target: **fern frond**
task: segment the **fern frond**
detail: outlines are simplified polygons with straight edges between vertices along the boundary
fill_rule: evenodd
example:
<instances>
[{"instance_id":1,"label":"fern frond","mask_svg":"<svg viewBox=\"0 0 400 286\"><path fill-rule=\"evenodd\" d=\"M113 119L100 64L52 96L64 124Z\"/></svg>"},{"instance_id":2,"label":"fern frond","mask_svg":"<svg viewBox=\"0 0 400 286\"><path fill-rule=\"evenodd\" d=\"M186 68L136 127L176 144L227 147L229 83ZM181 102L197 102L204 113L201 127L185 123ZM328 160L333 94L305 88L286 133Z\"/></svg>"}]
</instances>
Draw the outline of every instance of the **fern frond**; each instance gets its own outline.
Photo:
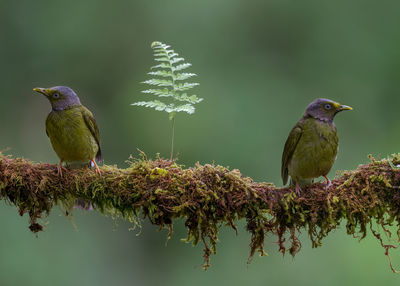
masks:
<instances>
[{"instance_id":1,"label":"fern frond","mask_svg":"<svg viewBox=\"0 0 400 286\"><path fill-rule=\"evenodd\" d=\"M156 41L151 44L151 48L155 49L154 50L162 48L164 49L168 49L170 46L157 41Z\"/></svg>"},{"instance_id":2,"label":"fern frond","mask_svg":"<svg viewBox=\"0 0 400 286\"><path fill-rule=\"evenodd\" d=\"M160 97L169 97L174 95L168 91L170 90L166 89L150 89L142 91L142 93L153 94Z\"/></svg>"},{"instance_id":3,"label":"fern frond","mask_svg":"<svg viewBox=\"0 0 400 286\"><path fill-rule=\"evenodd\" d=\"M169 80L157 79L152 79L142 82L150 85L161 86L169 86L173 87L174 85L173 81Z\"/></svg>"},{"instance_id":4,"label":"fern frond","mask_svg":"<svg viewBox=\"0 0 400 286\"><path fill-rule=\"evenodd\" d=\"M176 80L181 80L179 81L185 80L194 76L196 76L196 74L192 73L179 73L181 74L176 74L174 78Z\"/></svg>"},{"instance_id":5,"label":"fern frond","mask_svg":"<svg viewBox=\"0 0 400 286\"><path fill-rule=\"evenodd\" d=\"M161 64L154 66L151 67L151 69L163 68L167 68L170 69L171 67L171 65L170 64L162 63Z\"/></svg>"},{"instance_id":6,"label":"fern frond","mask_svg":"<svg viewBox=\"0 0 400 286\"><path fill-rule=\"evenodd\" d=\"M172 72L172 71L159 70L154 72L150 72L147 74L151 75L165 77L172 77L175 75Z\"/></svg>"},{"instance_id":7,"label":"fern frond","mask_svg":"<svg viewBox=\"0 0 400 286\"><path fill-rule=\"evenodd\" d=\"M191 66L191 64L189 63L183 63L185 64L181 64L176 66L171 69L174 71L180 71L185 69Z\"/></svg>"},{"instance_id":8,"label":"fern frond","mask_svg":"<svg viewBox=\"0 0 400 286\"><path fill-rule=\"evenodd\" d=\"M188 90L200 84L196 83L183 83L181 84L176 84L174 85L174 89L178 91L183 91Z\"/></svg>"},{"instance_id":9,"label":"fern frond","mask_svg":"<svg viewBox=\"0 0 400 286\"><path fill-rule=\"evenodd\" d=\"M160 111L164 111L170 114L170 119L173 119L177 112L186 112L189 114L193 114L195 110L193 105L202 101L202 98L199 98L195 95L191 95L187 94L187 91L200 84L184 82L188 79L197 75L194 73L187 73L179 72L190 67L191 63L186 63L184 58L182 57L169 46L160 42L153 42L151 46L153 50L154 60L160 63L151 67L151 71L147 74L154 77L143 82L148 85L161 87L163 88L152 88L142 91L143 93L150 94L160 97L167 97L171 99L169 103L162 102L158 100L150 101L143 101L135 103L133 105L153 108Z\"/></svg>"},{"instance_id":10,"label":"fern frond","mask_svg":"<svg viewBox=\"0 0 400 286\"><path fill-rule=\"evenodd\" d=\"M176 99L179 101L183 102L187 102L193 104L201 102L204 99L200 98L199 98L195 95L188 96L186 93L181 93L183 94L177 94Z\"/></svg>"},{"instance_id":11,"label":"fern frond","mask_svg":"<svg viewBox=\"0 0 400 286\"><path fill-rule=\"evenodd\" d=\"M165 108L165 111L168 113L175 114L175 107L171 104L169 105Z\"/></svg>"},{"instance_id":12,"label":"fern frond","mask_svg":"<svg viewBox=\"0 0 400 286\"><path fill-rule=\"evenodd\" d=\"M168 62L170 62L170 59L167 57L157 57L153 60L157 61Z\"/></svg>"},{"instance_id":13,"label":"fern frond","mask_svg":"<svg viewBox=\"0 0 400 286\"><path fill-rule=\"evenodd\" d=\"M179 62L184 61L184 58L175 58L171 60L170 63L172 65Z\"/></svg>"},{"instance_id":14,"label":"fern frond","mask_svg":"<svg viewBox=\"0 0 400 286\"><path fill-rule=\"evenodd\" d=\"M159 53L154 53L153 56L156 57L164 57L168 55L167 53L163 52L157 52Z\"/></svg>"},{"instance_id":15,"label":"fern frond","mask_svg":"<svg viewBox=\"0 0 400 286\"><path fill-rule=\"evenodd\" d=\"M153 100L155 101L145 101L137 102L130 105L142 106L146 107L153 108L158 111L162 111L166 109L167 107L168 106L164 103L158 100Z\"/></svg>"},{"instance_id":16,"label":"fern frond","mask_svg":"<svg viewBox=\"0 0 400 286\"><path fill-rule=\"evenodd\" d=\"M167 51L169 58L173 58L179 55L172 50L169 54Z\"/></svg>"},{"instance_id":17,"label":"fern frond","mask_svg":"<svg viewBox=\"0 0 400 286\"><path fill-rule=\"evenodd\" d=\"M189 101L190 99L191 103L195 104L193 103L199 103L204 100L202 99L204 98L199 98L195 95L193 95L189 97Z\"/></svg>"},{"instance_id":18,"label":"fern frond","mask_svg":"<svg viewBox=\"0 0 400 286\"><path fill-rule=\"evenodd\" d=\"M175 107L175 112L187 112L189 114L193 114L195 111L195 109L193 105L191 104L184 104L186 105L182 105Z\"/></svg>"}]
</instances>

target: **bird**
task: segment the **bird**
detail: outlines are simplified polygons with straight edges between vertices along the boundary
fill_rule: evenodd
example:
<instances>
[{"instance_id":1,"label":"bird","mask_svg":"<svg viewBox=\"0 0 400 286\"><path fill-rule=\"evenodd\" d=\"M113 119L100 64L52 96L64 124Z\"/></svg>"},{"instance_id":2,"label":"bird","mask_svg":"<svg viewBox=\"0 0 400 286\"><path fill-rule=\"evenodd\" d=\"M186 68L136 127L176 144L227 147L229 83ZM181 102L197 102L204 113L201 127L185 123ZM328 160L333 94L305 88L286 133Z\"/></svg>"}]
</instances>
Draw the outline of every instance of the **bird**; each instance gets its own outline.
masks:
<instances>
[{"instance_id":1,"label":"bird","mask_svg":"<svg viewBox=\"0 0 400 286\"><path fill-rule=\"evenodd\" d=\"M102 156L99 129L93 114L83 105L82 105L78 96L72 89L66 86L53 86L55 87L43 88L38 87L33 90L45 96L49 101L52 108L46 119L46 133L49 138L53 148L60 160L57 169L59 177L63 177L63 161L67 164L73 164L78 163L91 164L94 168L95 173L101 175L101 171L95 161L102 162Z\"/></svg>"},{"instance_id":2,"label":"bird","mask_svg":"<svg viewBox=\"0 0 400 286\"><path fill-rule=\"evenodd\" d=\"M327 176L336 159L338 148L338 138L336 126L333 121L336 114L345 110L352 110L353 108L349 106L340 104L329 99L322 98L318 98L308 105L303 116L297 123L290 132L285 144L282 156L281 175L284 185L286 185L290 175L291 179L291 185L295 184L295 192L299 197L301 190L301 186L312 183L315 178L322 176L326 179L326 190L331 186L331 182Z\"/></svg>"}]
</instances>

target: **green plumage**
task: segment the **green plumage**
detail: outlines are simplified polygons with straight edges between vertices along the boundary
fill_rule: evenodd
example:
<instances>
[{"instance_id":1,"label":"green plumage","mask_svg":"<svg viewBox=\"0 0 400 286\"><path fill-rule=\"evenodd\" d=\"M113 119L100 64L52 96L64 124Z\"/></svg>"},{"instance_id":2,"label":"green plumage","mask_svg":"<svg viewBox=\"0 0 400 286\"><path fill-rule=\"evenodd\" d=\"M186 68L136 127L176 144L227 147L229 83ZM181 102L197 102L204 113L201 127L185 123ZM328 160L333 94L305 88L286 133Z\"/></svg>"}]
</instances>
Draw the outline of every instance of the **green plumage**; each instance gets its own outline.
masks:
<instances>
[{"instance_id":1,"label":"green plumage","mask_svg":"<svg viewBox=\"0 0 400 286\"><path fill-rule=\"evenodd\" d=\"M101 155L100 150L99 133L97 125L91 112L85 107L81 105L77 105L64 110L56 111L53 110L48 116L46 122L46 132L54 149L61 161L66 162L88 162Z\"/></svg>"},{"instance_id":2,"label":"green plumage","mask_svg":"<svg viewBox=\"0 0 400 286\"><path fill-rule=\"evenodd\" d=\"M325 176L329 186L331 181L326 177L334 163L337 155L338 145L338 139L337 130L333 122L335 115L339 112L345 110L352 110L352 108L327 99L317 99L308 106L304 115L291 131L285 144L282 156L281 175L284 185L287 183L289 176L296 185L296 193L300 193L300 185L311 183L313 179L321 176Z\"/></svg>"},{"instance_id":3,"label":"green plumage","mask_svg":"<svg viewBox=\"0 0 400 286\"><path fill-rule=\"evenodd\" d=\"M327 175L332 167L336 158L338 146L338 138L336 128L333 123L328 123L310 117L301 119L291 131L284 148L282 163L282 175L283 183L286 184L288 179L289 174L294 181L301 181Z\"/></svg>"},{"instance_id":4,"label":"green plumage","mask_svg":"<svg viewBox=\"0 0 400 286\"><path fill-rule=\"evenodd\" d=\"M64 86L56 86L49 88L35 88L34 90L44 95L51 103L52 109L46 120L46 132L51 142L53 148L60 159L58 170L59 174L62 175L62 163L65 162L69 164L76 163L80 165L91 162L94 165L96 174L102 174L96 163L95 159L102 162L102 157L100 143L99 130L92 113L85 107L81 103L78 96L71 88Z\"/></svg>"}]
</instances>

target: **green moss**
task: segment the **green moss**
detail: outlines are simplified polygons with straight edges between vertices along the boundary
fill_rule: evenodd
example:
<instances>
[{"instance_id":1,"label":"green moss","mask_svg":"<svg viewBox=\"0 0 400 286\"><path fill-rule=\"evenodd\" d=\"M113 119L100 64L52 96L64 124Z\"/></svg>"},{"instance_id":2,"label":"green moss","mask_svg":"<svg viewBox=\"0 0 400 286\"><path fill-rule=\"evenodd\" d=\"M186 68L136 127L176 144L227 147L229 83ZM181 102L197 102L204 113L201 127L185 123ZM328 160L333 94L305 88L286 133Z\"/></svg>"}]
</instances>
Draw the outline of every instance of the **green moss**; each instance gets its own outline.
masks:
<instances>
[{"instance_id":1,"label":"green moss","mask_svg":"<svg viewBox=\"0 0 400 286\"><path fill-rule=\"evenodd\" d=\"M168 171L164 169L156 167L157 168L152 169L150 175L150 179L153 180L166 177L168 173Z\"/></svg>"},{"instance_id":2,"label":"green moss","mask_svg":"<svg viewBox=\"0 0 400 286\"><path fill-rule=\"evenodd\" d=\"M123 218L131 222L134 228L140 227L143 217L163 229L168 229L168 238L173 234L173 221L178 218L184 218L187 231L186 241L196 245L201 242L204 248L205 269L210 265L210 256L216 252L220 226L226 225L237 231L236 222L245 218L247 223L246 229L251 233L249 262L256 252L265 256L264 239L266 235L277 235L279 252L294 255L300 251L301 244L297 236L300 230L306 230L314 248L321 246L324 238L344 220L348 234L363 240L369 230L381 243L387 255L392 245L383 243L379 233L372 226L372 222L381 227L390 239L393 235L400 239L400 197L397 192L400 181L400 170L391 167L400 163L400 154L394 155L388 160L377 160L370 156L371 163L364 165L360 165L357 170L341 172L341 176L333 181L333 186L326 192L325 185L318 183L303 188L302 196L297 197L290 188L277 188L271 183L258 183L247 177L242 176L238 170L230 170L222 166L196 164L194 167L186 169L182 166L164 159L148 160L143 152L139 159L130 158L128 168L120 169L115 166L102 166L103 176L99 177L90 169L77 169L66 171L63 178L57 177L56 166L42 163L36 164L24 159L13 159L0 153L0 198L18 207L20 215L28 214L30 219L30 228L34 233L43 230L40 220L50 212L55 205L59 205L67 215L71 215L76 199L90 201L96 210L115 219ZM394 224L398 228L392 233L385 227Z\"/></svg>"}]
</instances>

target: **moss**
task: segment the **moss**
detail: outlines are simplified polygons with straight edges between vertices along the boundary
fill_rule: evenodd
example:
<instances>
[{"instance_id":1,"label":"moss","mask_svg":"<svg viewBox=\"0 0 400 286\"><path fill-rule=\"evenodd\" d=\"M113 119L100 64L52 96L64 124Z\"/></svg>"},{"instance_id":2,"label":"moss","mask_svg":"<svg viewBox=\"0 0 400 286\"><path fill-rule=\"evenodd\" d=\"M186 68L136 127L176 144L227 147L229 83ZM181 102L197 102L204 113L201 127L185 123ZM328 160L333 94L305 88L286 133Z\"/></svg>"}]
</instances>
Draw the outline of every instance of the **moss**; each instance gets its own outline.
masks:
<instances>
[{"instance_id":1,"label":"moss","mask_svg":"<svg viewBox=\"0 0 400 286\"><path fill-rule=\"evenodd\" d=\"M71 214L76 200L90 201L96 210L115 219L122 218L132 222L134 228L139 226L142 218L168 231L168 238L173 234L173 221L178 218L184 219L187 230L186 241L196 245L201 242L204 248L204 268L209 267L211 255L216 253L219 230L224 224L237 231L236 222L245 218L247 224L246 229L251 234L249 263L256 252L265 256L264 241L266 235L277 235L278 249L283 254L288 253L294 256L301 250L301 243L298 238L299 230L306 230L313 247L319 247L327 235L345 220L347 233L361 240L366 236L369 229L385 250L385 254L389 257L389 250L396 246L384 243L376 228L380 227L390 240L396 237L400 240L400 170L394 166L400 164L400 154L394 155L389 159L377 160L370 156L371 163L359 166L356 170L340 172L340 177L332 181L333 185L327 192L324 184L318 183L303 188L301 196L297 197L290 188L277 188L271 183L258 183L247 177L242 176L239 170L230 170L222 166L196 164L190 169L164 159L148 160L144 153L139 159L130 158L128 168L120 169L115 166L102 166L103 176L99 177L89 169L75 169L66 171L61 179L56 173L57 166L43 163L35 164L28 160L6 156L0 154L0 197L17 207L20 215L28 214L30 221L29 228L35 233L44 230L41 219L49 214L55 205L60 205L67 215ZM393 233L389 231L389 225L397 229Z\"/></svg>"}]
</instances>

